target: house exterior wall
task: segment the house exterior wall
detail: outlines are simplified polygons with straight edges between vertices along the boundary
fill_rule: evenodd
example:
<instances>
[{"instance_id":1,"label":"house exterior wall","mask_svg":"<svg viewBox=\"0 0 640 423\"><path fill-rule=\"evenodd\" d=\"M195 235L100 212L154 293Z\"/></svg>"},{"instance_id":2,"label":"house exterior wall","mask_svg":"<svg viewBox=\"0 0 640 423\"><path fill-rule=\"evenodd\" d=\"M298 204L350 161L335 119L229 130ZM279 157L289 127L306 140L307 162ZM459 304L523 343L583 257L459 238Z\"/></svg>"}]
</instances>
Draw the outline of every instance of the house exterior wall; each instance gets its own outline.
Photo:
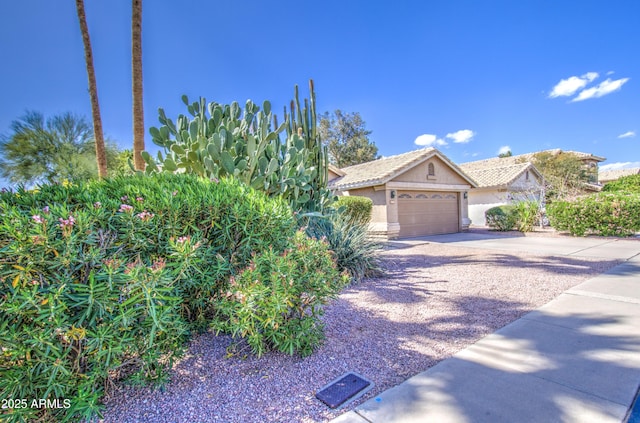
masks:
<instances>
[{"instance_id":1,"label":"house exterior wall","mask_svg":"<svg viewBox=\"0 0 640 423\"><path fill-rule=\"evenodd\" d=\"M331 170L330 168L328 171L328 181L331 181L341 176Z\"/></svg>"},{"instance_id":2,"label":"house exterior wall","mask_svg":"<svg viewBox=\"0 0 640 423\"><path fill-rule=\"evenodd\" d=\"M388 225L392 228L399 228L397 199L391 199L391 191L396 191L396 197L401 189L410 190L439 191L453 192L458 193L459 202L458 207L459 213L458 217L460 230L464 231L468 229L471 222L468 211L468 198L464 195L471 187L467 181L454 170L450 166L449 164L437 157L433 157L405 172L397 176L392 180L388 182L386 187L388 207ZM429 164L433 164L434 175L429 175Z\"/></svg>"},{"instance_id":3,"label":"house exterior wall","mask_svg":"<svg viewBox=\"0 0 640 423\"><path fill-rule=\"evenodd\" d=\"M438 184L463 184L468 185L468 182L454 171L449 165L437 157L433 157L405 172L397 176L393 181L400 182L426 182ZM428 176L428 167L430 162L434 165L434 176Z\"/></svg>"},{"instance_id":4,"label":"house exterior wall","mask_svg":"<svg viewBox=\"0 0 640 423\"><path fill-rule=\"evenodd\" d=\"M400 191L431 191L456 193L458 200L458 212L459 230L468 230L470 222L468 210L469 202L467 196L471 187L470 183L456 172L446 161L435 156L398 175L392 181L373 187L352 189L341 192L342 195L369 197L373 202L372 216L369 229L372 234L389 239L397 238L400 231L400 227L398 215L398 196ZM429 175L429 164L433 165L434 175ZM330 179L339 176L334 172L330 172Z\"/></svg>"},{"instance_id":5,"label":"house exterior wall","mask_svg":"<svg viewBox=\"0 0 640 423\"><path fill-rule=\"evenodd\" d=\"M497 188L491 188L485 189L480 188L470 190L468 194L468 211L470 220L472 225L482 226L486 226L485 214L486 210L499 205L505 205L509 203L510 194L506 188L500 190Z\"/></svg>"},{"instance_id":6,"label":"house exterior wall","mask_svg":"<svg viewBox=\"0 0 640 423\"><path fill-rule=\"evenodd\" d=\"M469 200L468 211L471 224L479 226L486 226L485 212L490 208L502 205L506 205L518 200L530 199L539 201L541 198L542 180L533 172L529 170L529 180L526 179L526 172L521 175L508 187L504 187L500 188L496 187L471 189L468 194Z\"/></svg>"},{"instance_id":7,"label":"house exterior wall","mask_svg":"<svg viewBox=\"0 0 640 423\"><path fill-rule=\"evenodd\" d=\"M369 231L375 235L386 237L392 237L398 233L399 229L397 214L397 204L395 200L390 198L391 194L391 190L387 190L385 186L380 186L376 187L369 187L357 189L353 189L345 192L346 195L355 196L363 196L371 199L373 203L371 220L369 226Z\"/></svg>"}]
</instances>

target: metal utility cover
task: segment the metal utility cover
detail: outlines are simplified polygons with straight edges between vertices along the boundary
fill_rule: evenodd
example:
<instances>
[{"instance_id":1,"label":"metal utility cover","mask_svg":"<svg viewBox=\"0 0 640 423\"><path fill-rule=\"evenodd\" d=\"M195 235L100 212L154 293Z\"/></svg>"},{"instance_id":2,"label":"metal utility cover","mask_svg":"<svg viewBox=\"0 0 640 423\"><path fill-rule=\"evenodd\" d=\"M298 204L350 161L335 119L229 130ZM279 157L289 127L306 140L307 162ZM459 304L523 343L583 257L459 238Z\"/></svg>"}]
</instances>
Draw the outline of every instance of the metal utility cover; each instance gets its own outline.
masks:
<instances>
[{"instance_id":1,"label":"metal utility cover","mask_svg":"<svg viewBox=\"0 0 640 423\"><path fill-rule=\"evenodd\" d=\"M316 393L316 398L323 402L328 406L333 409L337 408L348 402L360 397L374 386L372 382L355 373L351 372L336 379L324 387Z\"/></svg>"}]
</instances>

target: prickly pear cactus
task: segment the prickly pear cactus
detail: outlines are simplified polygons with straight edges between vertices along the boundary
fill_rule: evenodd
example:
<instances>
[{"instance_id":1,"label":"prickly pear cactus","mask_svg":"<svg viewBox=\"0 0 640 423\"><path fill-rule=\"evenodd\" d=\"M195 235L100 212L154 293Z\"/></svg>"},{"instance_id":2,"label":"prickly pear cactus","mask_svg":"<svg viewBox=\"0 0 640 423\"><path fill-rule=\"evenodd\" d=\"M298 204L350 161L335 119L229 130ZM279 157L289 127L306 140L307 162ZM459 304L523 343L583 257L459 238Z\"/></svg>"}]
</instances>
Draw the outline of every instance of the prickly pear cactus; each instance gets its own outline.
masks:
<instances>
[{"instance_id":1,"label":"prickly pear cactus","mask_svg":"<svg viewBox=\"0 0 640 423\"><path fill-rule=\"evenodd\" d=\"M285 112L284 122L279 126L268 101L263 102L262 109L249 99L242 110L237 102L227 106L214 102L207 103L204 98L190 104L186 96L181 97L191 116L179 115L175 122L165 116L163 109L159 109L160 128L152 127L150 133L155 144L163 148L155 159L147 152L141 153L147 165L146 172L175 172L192 173L209 178L228 176L236 177L254 188L264 191L273 196L284 196L294 209L308 212L321 211L331 203L333 197L326 188L328 163L326 148L322 146L316 126L315 93L310 80L310 101L305 99L301 108L296 85L290 113ZM286 142L282 141L280 135L286 131Z\"/></svg>"}]
</instances>

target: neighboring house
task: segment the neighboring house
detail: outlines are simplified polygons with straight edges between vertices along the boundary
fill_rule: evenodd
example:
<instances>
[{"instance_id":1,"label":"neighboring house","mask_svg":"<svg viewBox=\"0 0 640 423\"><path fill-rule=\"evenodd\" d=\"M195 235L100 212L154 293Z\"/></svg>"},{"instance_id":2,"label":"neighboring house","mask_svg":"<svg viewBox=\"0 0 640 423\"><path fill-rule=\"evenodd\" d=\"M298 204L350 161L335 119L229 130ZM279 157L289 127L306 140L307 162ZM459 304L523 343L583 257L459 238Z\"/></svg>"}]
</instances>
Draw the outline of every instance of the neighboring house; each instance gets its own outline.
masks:
<instances>
[{"instance_id":1,"label":"neighboring house","mask_svg":"<svg viewBox=\"0 0 640 423\"><path fill-rule=\"evenodd\" d=\"M586 184L585 188L594 191L599 191L602 187L596 184L598 180L597 167L605 158L588 153L573 151L564 151L560 149L551 149L538 152L515 155L507 157L496 157L488 159L460 164L460 168L478 183L478 188L469 191L469 215L473 224L482 226L486 225L484 213L491 207L508 204L515 200L534 197L541 198L543 186L543 177L531 162L536 154L544 152L555 155L562 154L573 154L579 158L592 175L591 183Z\"/></svg>"},{"instance_id":2,"label":"neighboring house","mask_svg":"<svg viewBox=\"0 0 640 423\"><path fill-rule=\"evenodd\" d=\"M604 185L608 182L614 181L620 178L625 176L638 175L640 174L640 168L631 168L627 169L621 169L601 171L600 170L598 179L600 183Z\"/></svg>"},{"instance_id":3,"label":"neighboring house","mask_svg":"<svg viewBox=\"0 0 640 423\"><path fill-rule=\"evenodd\" d=\"M492 207L509 204L515 200L532 199L538 200L543 196L544 178L531 162L504 164L491 159L460 164L459 167L477 183L477 187L468 192L469 216L473 225L486 226L485 212Z\"/></svg>"},{"instance_id":4,"label":"neighboring house","mask_svg":"<svg viewBox=\"0 0 640 423\"><path fill-rule=\"evenodd\" d=\"M408 237L459 232L468 229L469 225L467 194L470 188L476 187L476 183L438 150L433 148L427 148L340 169L330 169L329 187L341 195L362 196L373 199L373 208L370 229L372 233L391 239L399 237Z\"/></svg>"}]
</instances>

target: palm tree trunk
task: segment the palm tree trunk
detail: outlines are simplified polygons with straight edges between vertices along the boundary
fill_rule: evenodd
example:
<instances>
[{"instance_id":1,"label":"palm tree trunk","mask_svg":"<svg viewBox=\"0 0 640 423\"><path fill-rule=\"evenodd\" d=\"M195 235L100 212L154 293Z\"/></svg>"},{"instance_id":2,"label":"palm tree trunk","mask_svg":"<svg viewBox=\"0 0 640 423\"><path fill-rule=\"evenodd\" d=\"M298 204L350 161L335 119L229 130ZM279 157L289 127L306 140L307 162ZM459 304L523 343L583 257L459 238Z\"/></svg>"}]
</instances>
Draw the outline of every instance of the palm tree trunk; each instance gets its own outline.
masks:
<instances>
[{"instance_id":1,"label":"palm tree trunk","mask_svg":"<svg viewBox=\"0 0 640 423\"><path fill-rule=\"evenodd\" d=\"M140 153L145 149L144 136L143 87L142 62L142 47L141 36L142 14L142 0L132 0L132 81L133 103L133 129L134 139L133 143L134 161L134 169L143 171L145 168L145 163Z\"/></svg>"},{"instance_id":2,"label":"palm tree trunk","mask_svg":"<svg viewBox=\"0 0 640 423\"><path fill-rule=\"evenodd\" d=\"M76 7L84 46L86 66L87 70L93 122L96 155L99 179L107 176L107 164L104 139L98 97L92 51L88 28L85 13L83 0L76 0Z\"/></svg>"}]
</instances>

